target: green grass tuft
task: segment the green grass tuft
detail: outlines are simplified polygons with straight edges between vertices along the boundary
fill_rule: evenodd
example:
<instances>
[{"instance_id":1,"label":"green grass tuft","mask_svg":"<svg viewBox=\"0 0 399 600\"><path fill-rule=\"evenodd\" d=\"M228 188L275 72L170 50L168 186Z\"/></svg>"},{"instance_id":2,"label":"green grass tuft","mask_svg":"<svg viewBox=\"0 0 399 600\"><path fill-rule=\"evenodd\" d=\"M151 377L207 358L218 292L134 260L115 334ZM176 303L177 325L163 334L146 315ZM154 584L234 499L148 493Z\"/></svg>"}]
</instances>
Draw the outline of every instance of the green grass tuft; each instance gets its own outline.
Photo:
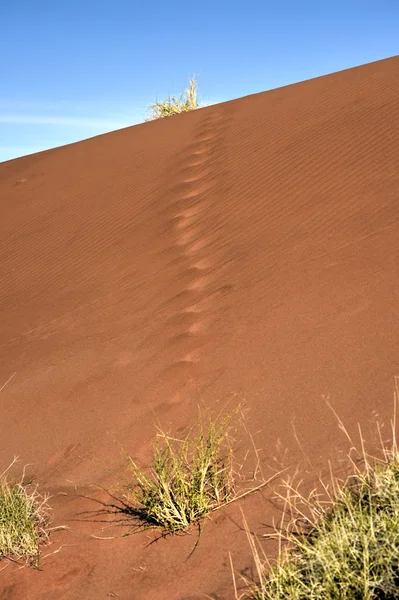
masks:
<instances>
[{"instance_id":1,"label":"green grass tuft","mask_svg":"<svg viewBox=\"0 0 399 600\"><path fill-rule=\"evenodd\" d=\"M126 499L133 512L148 526L160 528L169 532L177 532L185 530L218 507L230 502L234 497L235 491L232 458L232 451L229 434L230 428L230 417L218 421L210 420L206 428L201 418L197 435L192 428L183 440L174 439L161 430L154 449L152 467L148 473L143 472L131 458L129 461L134 483L130 487Z\"/></svg>"},{"instance_id":2,"label":"green grass tuft","mask_svg":"<svg viewBox=\"0 0 399 600\"><path fill-rule=\"evenodd\" d=\"M258 452L244 422L245 416L240 406L226 416L221 413L215 419L208 415L206 420L200 411L198 420L183 439L176 439L160 428L153 450L151 463L148 468L142 469L131 457L127 456L130 473L130 477L123 487L118 486L114 491L106 490L113 502L91 498L103 508L93 512L97 518L106 516L107 527L114 526L129 527L129 531L120 537L125 537L144 530L155 528L161 530L161 537L168 535L188 532L196 524L200 533L202 519L219 509L259 491L282 473L277 473L267 480L263 477ZM238 413L241 418L241 423L249 435L256 459L248 478L243 475L243 467L251 453L250 449L246 450L243 464L238 464L233 454L233 442L234 418ZM97 539L115 539L115 536L96 536Z\"/></svg>"},{"instance_id":3,"label":"green grass tuft","mask_svg":"<svg viewBox=\"0 0 399 600\"><path fill-rule=\"evenodd\" d=\"M253 600L388 600L399 599L399 457L393 424L393 443L389 449L382 443L383 456L379 459L371 457L365 452L361 437L362 451L358 453L358 460L350 459L354 474L343 483L333 478L331 487L321 482L328 499L323 500L314 492L308 496L301 495L299 488L286 483L286 495L278 495L285 503L283 514L288 516L288 523L283 522L272 534L265 536L279 540L279 555L275 564L270 564L254 537L246 526L258 576L258 584L249 583L250 594L244 596ZM347 433L340 422L341 428Z\"/></svg>"},{"instance_id":4,"label":"green grass tuft","mask_svg":"<svg viewBox=\"0 0 399 600\"><path fill-rule=\"evenodd\" d=\"M399 467L398 456L384 467L377 467L370 473L357 476L357 481L344 488L328 510L321 509L320 505L314 508L316 518L306 531L291 531L287 539L292 544L279 563L273 566L252 597L257 600L280 599L346 599L355 600L399 598Z\"/></svg>"},{"instance_id":5,"label":"green grass tuft","mask_svg":"<svg viewBox=\"0 0 399 600\"><path fill-rule=\"evenodd\" d=\"M191 78L187 89L183 92L179 98L170 95L165 101L156 100L154 104L149 107L151 112L149 118L146 120L149 121L164 118L182 113L191 111L200 108L197 98L197 83L195 78Z\"/></svg>"},{"instance_id":6,"label":"green grass tuft","mask_svg":"<svg viewBox=\"0 0 399 600\"><path fill-rule=\"evenodd\" d=\"M22 479L16 482L9 482L5 475L6 471L0 478L0 559L7 559L15 561L23 560L34 566L39 566L39 547L42 542L46 541L48 536L45 529L49 519L49 508L47 504L47 498L42 496L38 493L37 488L30 483L24 483Z\"/></svg>"}]
</instances>

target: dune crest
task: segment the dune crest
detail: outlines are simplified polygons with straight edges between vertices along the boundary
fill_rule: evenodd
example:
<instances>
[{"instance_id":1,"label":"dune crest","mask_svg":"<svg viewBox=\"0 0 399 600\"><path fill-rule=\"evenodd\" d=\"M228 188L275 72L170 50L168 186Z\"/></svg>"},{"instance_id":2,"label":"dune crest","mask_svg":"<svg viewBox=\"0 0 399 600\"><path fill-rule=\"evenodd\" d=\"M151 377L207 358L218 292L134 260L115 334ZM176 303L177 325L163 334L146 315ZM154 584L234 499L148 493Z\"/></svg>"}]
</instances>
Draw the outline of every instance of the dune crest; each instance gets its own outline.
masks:
<instances>
[{"instance_id":1,"label":"dune crest","mask_svg":"<svg viewBox=\"0 0 399 600\"><path fill-rule=\"evenodd\" d=\"M16 453L52 498L56 524L70 525L70 531L56 533L54 548L63 545L62 551L45 560L42 573L8 568L1 573L4 598L58 599L113 597L130 599L193 599L209 593L221 598L231 598L230 550L237 570L251 566L244 533L238 530L239 507L231 506L207 524L199 546L181 573L181 566L192 549L193 537L172 537L147 547L147 534L106 541L93 538L100 525L75 520L78 513L92 507L82 496L92 493L91 484L112 485L124 474L121 446L139 461L146 462L157 421L177 432L193 424L199 402L221 407L230 399L245 400L250 409L249 420L266 469L284 460L295 466L305 453L320 465L340 443L336 422L323 401L327 398L351 431L361 421L366 435L374 414L387 421L392 413L392 393L399 357L398 277L399 111L399 57L392 58L156 122L151 122L31 156L0 164L0 259L1 287L0 386L9 381L1 392L0 459L5 466ZM268 521L268 504L257 496L246 499L244 509L251 527Z\"/></svg>"}]
</instances>

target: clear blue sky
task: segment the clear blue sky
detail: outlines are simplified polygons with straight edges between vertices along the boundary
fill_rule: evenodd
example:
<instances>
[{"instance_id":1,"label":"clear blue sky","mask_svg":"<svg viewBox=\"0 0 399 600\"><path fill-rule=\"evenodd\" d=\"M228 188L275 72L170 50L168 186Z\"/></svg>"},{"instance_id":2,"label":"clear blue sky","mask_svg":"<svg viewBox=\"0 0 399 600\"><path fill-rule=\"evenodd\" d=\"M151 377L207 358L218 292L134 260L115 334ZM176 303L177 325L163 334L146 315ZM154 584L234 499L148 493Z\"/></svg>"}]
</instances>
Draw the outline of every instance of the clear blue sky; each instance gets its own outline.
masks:
<instances>
[{"instance_id":1,"label":"clear blue sky","mask_svg":"<svg viewBox=\"0 0 399 600\"><path fill-rule=\"evenodd\" d=\"M399 54L399 0L224 0L176 1L152 0L148 2L133 0L0 0L0 161L78 140L142 121L146 115L146 108L154 99L179 94L187 84L190 75L195 74L199 82L199 93L205 103L214 103L239 97Z\"/></svg>"}]
</instances>

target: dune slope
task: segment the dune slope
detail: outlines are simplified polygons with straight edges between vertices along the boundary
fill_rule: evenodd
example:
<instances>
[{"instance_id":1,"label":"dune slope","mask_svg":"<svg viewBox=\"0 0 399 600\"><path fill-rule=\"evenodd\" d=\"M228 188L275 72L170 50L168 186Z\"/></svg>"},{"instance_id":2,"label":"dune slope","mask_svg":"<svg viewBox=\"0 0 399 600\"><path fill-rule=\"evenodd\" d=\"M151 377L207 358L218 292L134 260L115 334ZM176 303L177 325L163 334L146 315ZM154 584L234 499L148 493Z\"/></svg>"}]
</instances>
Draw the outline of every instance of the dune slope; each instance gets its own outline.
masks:
<instances>
[{"instance_id":1,"label":"dune slope","mask_svg":"<svg viewBox=\"0 0 399 600\"><path fill-rule=\"evenodd\" d=\"M360 421L366 433L376 414L387 423L392 411L392 392L399 359L398 273L399 163L399 57L393 58L157 122L147 123L0 165L0 387L8 381L0 395L0 472L16 454L52 497L56 524L67 524L71 530L55 534L49 552L62 546L61 552L44 559L42 572L9 567L1 573L0 598L15 599L197 599L206 594L225 599L231 597L229 551L238 570L249 569L251 561L236 504L219 513L206 526L196 552L185 562L195 540L193 536L168 538L146 547L153 534L142 534L122 539L98 540L100 526L84 519L81 513L93 507L83 496L92 493L91 484L112 485L125 473L121 447L145 464L158 422L177 433L193 423L199 401L210 407L245 401L250 410L248 419L265 465L297 464L304 452L318 465L342 442L335 419L324 402L327 397L352 432ZM268 521L269 503L260 495L249 498L242 505L254 529Z\"/></svg>"}]
</instances>

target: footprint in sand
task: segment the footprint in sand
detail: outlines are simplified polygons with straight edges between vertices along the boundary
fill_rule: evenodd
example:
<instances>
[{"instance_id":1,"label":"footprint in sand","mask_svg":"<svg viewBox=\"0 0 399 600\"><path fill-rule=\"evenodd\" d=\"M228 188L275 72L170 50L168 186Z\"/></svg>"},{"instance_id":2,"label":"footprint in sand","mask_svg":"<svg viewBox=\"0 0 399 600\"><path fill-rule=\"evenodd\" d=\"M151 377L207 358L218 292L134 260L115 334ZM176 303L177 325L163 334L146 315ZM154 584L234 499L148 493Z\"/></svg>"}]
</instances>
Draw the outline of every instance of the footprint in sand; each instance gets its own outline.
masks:
<instances>
[{"instance_id":1,"label":"footprint in sand","mask_svg":"<svg viewBox=\"0 0 399 600\"><path fill-rule=\"evenodd\" d=\"M170 366L162 372L161 377L164 383L169 377L169 384L174 381L177 388L170 397L170 402L181 402L189 398L195 387L195 376L194 367L197 368L204 346L207 342L206 334L213 320L209 315L216 294L224 294L221 287L211 291L210 287L215 281L215 273L206 273L215 263L213 243L216 237L204 229L204 218L210 202L214 201L212 194L214 183L212 163L212 154L223 137L227 122L222 113L215 113L201 127L195 142L191 146L184 165L180 166L181 175L172 189L176 196L171 202L172 214L169 218L174 236L174 245L180 249L181 256L186 262L186 268L181 272L185 287L181 294L189 294L186 306L180 309L180 317L169 319L168 323L173 323L174 332L168 343L168 353L175 359Z\"/></svg>"}]
</instances>

